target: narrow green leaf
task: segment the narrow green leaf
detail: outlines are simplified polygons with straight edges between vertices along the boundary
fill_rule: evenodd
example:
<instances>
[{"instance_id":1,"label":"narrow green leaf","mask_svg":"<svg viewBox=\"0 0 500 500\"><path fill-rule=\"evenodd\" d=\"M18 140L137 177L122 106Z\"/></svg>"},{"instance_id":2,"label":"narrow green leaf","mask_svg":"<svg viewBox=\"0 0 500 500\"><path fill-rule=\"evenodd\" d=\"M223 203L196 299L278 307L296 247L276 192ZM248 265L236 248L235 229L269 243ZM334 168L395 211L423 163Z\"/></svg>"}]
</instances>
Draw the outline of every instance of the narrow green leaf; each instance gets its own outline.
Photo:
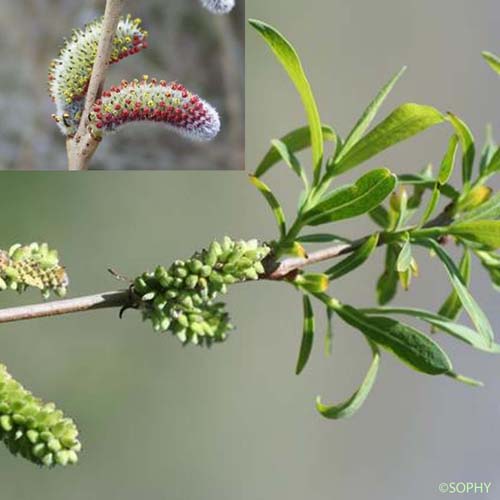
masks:
<instances>
[{"instance_id":1,"label":"narrow green leaf","mask_svg":"<svg viewBox=\"0 0 500 500\"><path fill-rule=\"evenodd\" d=\"M488 124L486 127L486 138L481 152L480 165L480 172L482 176L484 174L494 155L498 149L493 137L492 127Z\"/></svg>"},{"instance_id":2,"label":"narrow green leaf","mask_svg":"<svg viewBox=\"0 0 500 500\"><path fill-rule=\"evenodd\" d=\"M417 318L431 325L437 329L447 333L479 350L491 353L500 353L500 345L496 344L491 345L480 335L474 330L464 325L458 324L443 316L424 310L413 308L380 307L378 308L369 308L360 310L365 314L370 315L405 315Z\"/></svg>"},{"instance_id":3,"label":"narrow green leaf","mask_svg":"<svg viewBox=\"0 0 500 500\"><path fill-rule=\"evenodd\" d=\"M315 180L319 179L320 172L322 164L324 147L320 116L312 91L309 81L308 81L297 53L293 47L284 36L273 27L259 20L252 19L248 22L262 36L285 69L296 88L301 98L308 117L313 155L314 176Z\"/></svg>"},{"instance_id":4,"label":"narrow green leaf","mask_svg":"<svg viewBox=\"0 0 500 500\"><path fill-rule=\"evenodd\" d=\"M341 220L358 216L369 212L382 203L392 191L396 184L396 177L387 169L376 169L362 176L355 184L344 186L335 190L329 194L318 204L304 214L304 220L306 224L314 226L330 222Z\"/></svg>"},{"instance_id":5,"label":"narrow green leaf","mask_svg":"<svg viewBox=\"0 0 500 500\"><path fill-rule=\"evenodd\" d=\"M379 239L379 233L373 235L369 238L358 248L350 255L339 263L328 269L325 273L329 278L331 280L337 279L344 275L353 271L365 263L377 247Z\"/></svg>"},{"instance_id":6,"label":"narrow green leaf","mask_svg":"<svg viewBox=\"0 0 500 500\"><path fill-rule=\"evenodd\" d=\"M308 189L308 180L305 172L297 157L289 149L285 143L279 140L273 140L271 142L273 146L278 152L280 156L285 163L302 181L306 189Z\"/></svg>"},{"instance_id":7,"label":"narrow green leaf","mask_svg":"<svg viewBox=\"0 0 500 500\"><path fill-rule=\"evenodd\" d=\"M303 370L307 363L310 356L313 344L315 324L314 315L310 299L307 295L303 295L303 312L304 316L303 325L303 332L300 350L296 368L296 374L299 375Z\"/></svg>"},{"instance_id":8,"label":"narrow green leaf","mask_svg":"<svg viewBox=\"0 0 500 500\"><path fill-rule=\"evenodd\" d=\"M346 322L360 331L370 339L391 352L404 362L416 370L431 375L437 375L446 373L452 370L452 366L448 357L438 344L421 332L412 327L399 322L391 318L379 316L375 317L369 317L351 306L343 305L336 309L337 314Z\"/></svg>"},{"instance_id":9,"label":"narrow green leaf","mask_svg":"<svg viewBox=\"0 0 500 500\"><path fill-rule=\"evenodd\" d=\"M337 241L342 242L349 244L351 243L351 240L341 236L333 234L321 233L317 234L313 234L301 236L295 240L302 243L329 243Z\"/></svg>"},{"instance_id":10,"label":"narrow green leaf","mask_svg":"<svg viewBox=\"0 0 500 500\"><path fill-rule=\"evenodd\" d=\"M291 153L297 153L311 146L311 136L309 126L305 126L294 130L280 139L281 142L285 144ZM262 177L265 173L282 159L275 147L271 147L257 168L254 175L257 177ZM322 129L324 141L338 142L337 135L333 128L327 125L323 125Z\"/></svg>"},{"instance_id":11,"label":"narrow green leaf","mask_svg":"<svg viewBox=\"0 0 500 500\"><path fill-rule=\"evenodd\" d=\"M384 229L387 229L391 223L391 219L388 211L383 205L379 205L369 212L369 216L375 223Z\"/></svg>"},{"instance_id":12,"label":"narrow green leaf","mask_svg":"<svg viewBox=\"0 0 500 500\"><path fill-rule=\"evenodd\" d=\"M340 162L342 159L362 137L371 124L381 106L397 82L406 70L406 67L403 67L381 90L367 108L347 138L342 148L337 157L336 161Z\"/></svg>"},{"instance_id":13,"label":"narrow green leaf","mask_svg":"<svg viewBox=\"0 0 500 500\"><path fill-rule=\"evenodd\" d=\"M500 220L471 220L473 221L458 222L449 227L449 233L460 238L487 246L492 249L500 249Z\"/></svg>"},{"instance_id":14,"label":"narrow green leaf","mask_svg":"<svg viewBox=\"0 0 500 500\"><path fill-rule=\"evenodd\" d=\"M500 148L498 148L493 155L483 173L484 177L488 177L500 171Z\"/></svg>"},{"instance_id":15,"label":"narrow green leaf","mask_svg":"<svg viewBox=\"0 0 500 500\"><path fill-rule=\"evenodd\" d=\"M469 184L472 176L473 167L475 155L475 145L474 138L470 129L462 120L452 113L448 113L448 118L455 130L460 142L463 151L462 166L462 178L465 185Z\"/></svg>"},{"instance_id":16,"label":"narrow green leaf","mask_svg":"<svg viewBox=\"0 0 500 500\"><path fill-rule=\"evenodd\" d=\"M453 135L450 139L447 151L442 161L438 177L438 181L440 185L446 184L449 180L452 174L454 168L458 147L459 139L457 135Z\"/></svg>"},{"instance_id":17,"label":"narrow green leaf","mask_svg":"<svg viewBox=\"0 0 500 500\"><path fill-rule=\"evenodd\" d=\"M322 404L320 395L317 397L316 406L318 412L326 418L331 419L349 418L360 409L373 387L378 371L380 363L380 353L378 347L372 342L368 342L372 350L372 361L368 371L362 383L355 393L348 399L340 404L330 406Z\"/></svg>"},{"instance_id":18,"label":"narrow green leaf","mask_svg":"<svg viewBox=\"0 0 500 500\"><path fill-rule=\"evenodd\" d=\"M327 290L329 285L329 280L327 274L317 273L308 273L306 274L298 274L294 279L293 283L300 288L308 292L313 293L323 292Z\"/></svg>"},{"instance_id":19,"label":"narrow green leaf","mask_svg":"<svg viewBox=\"0 0 500 500\"><path fill-rule=\"evenodd\" d=\"M260 191L270 206L272 210L278 225L281 237L284 237L286 234L286 227L285 216L282 208L280 204L268 186L254 176L250 176L250 180L253 185Z\"/></svg>"},{"instance_id":20,"label":"narrow green leaf","mask_svg":"<svg viewBox=\"0 0 500 500\"><path fill-rule=\"evenodd\" d=\"M442 114L432 107L415 104L405 104L395 110L383 121L374 128L351 148L351 150L340 160L334 164L332 173L336 175L340 174L349 170L371 158L382 151L423 131L430 127L443 122L444 118Z\"/></svg>"},{"instance_id":21,"label":"narrow green leaf","mask_svg":"<svg viewBox=\"0 0 500 500\"><path fill-rule=\"evenodd\" d=\"M334 335L333 330L333 317L334 313L332 309L326 306L327 324L325 338L324 351L326 356L331 356L332 352L333 339Z\"/></svg>"},{"instance_id":22,"label":"narrow green leaf","mask_svg":"<svg viewBox=\"0 0 500 500\"><path fill-rule=\"evenodd\" d=\"M483 57L489 65L496 73L500 74L500 59L495 55L489 52L485 51L481 53Z\"/></svg>"},{"instance_id":23,"label":"narrow green leaf","mask_svg":"<svg viewBox=\"0 0 500 500\"><path fill-rule=\"evenodd\" d=\"M480 258L481 263L488 273L490 277L493 286L495 290L500 291L500 256L494 253L490 252L480 251L475 251L476 255Z\"/></svg>"},{"instance_id":24,"label":"narrow green leaf","mask_svg":"<svg viewBox=\"0 0 500 500\"><path fill-rule=\"evenodd\" d=\"M405 174L398 176L398 185L411 185L419 187L433 190L436 184L436 180L428 177L417 174ZM455 201L461 194L453 188L450 184L440 185L440 190L441 194Z\"/></svg>"},{"instance_id":25,"label":"narrow green leaf","mask_svg":"<svg viewBox=\"0 0 500 500\"><path fill-rule=\"evenodd\" d=\"M438 314L452 320L456 319L462 309L462 303L455 289L453 289L439 310ZM467 287L470 283L471 269L471 256L468 248L464 248L464 253L459 265L459 273Z\"/></svg>"},{"instance_id":26,"label":"narrow green leaf","mask_svg":"<svg viewBox=\"0 0 500 500\"><path fill-rule=\"evenodd\" d=\"M470 317L477 330L485 339L490 345L493 343L494 335L493 331L488 319L468 290L465 282L460 272L453 261L444 249L434 240L429 239L425 240L418 240L417 244L424 246L433 250L438 257L443 263L445 267L456 292L464 308Z\"/></svg>"},{"instance_id":27,"label":"narrow green leaf","mask_svg":"<svg viewBox=\"0 0 500 500\"><path fill-rule=\"evenodd\" d=\"M376 290L377 296L377 300L380 305L384 305L390 302L394 297L396 295L399 281L399 277L396 268L396 263L398 254L396 245L388 245L386 251L385 266L384 271L378 280Z\"/></svg>"},{"instance_id":28,"label":"narrow green leaf","mask_svg":"<svg viewBox=\"0 0 500 500\"><path fill-rule=\"evenodd\" d=\"M435 210L439 202L440 198L440 194L439 186L436 184L428 204L420 222L419 227L423 227L429 221Z\"/></svg>"},{"instance_id":29,"label":"narrow green leaf","mask_svg":"<svg viewBox=\"0 0 500 500\"><path fill-rule=\"evenodd\" d=\"M410 269L413 259L412 254L411 243L408 234L406 239L402 246L398 256L396 264L396 268L399 273L403 273Z\"/></svg>"},{"instance_id":30,"label":"narrow green leaf","mask_svg":"<svg viewBox=\"0 0 500 500\"><path fill-rule=\"evenodd\" d=\"M491 220L500 218L500 193L496 193L487 201L478 207L474 209L460 215L460 221Z\"/></svg>"}]
</instances>

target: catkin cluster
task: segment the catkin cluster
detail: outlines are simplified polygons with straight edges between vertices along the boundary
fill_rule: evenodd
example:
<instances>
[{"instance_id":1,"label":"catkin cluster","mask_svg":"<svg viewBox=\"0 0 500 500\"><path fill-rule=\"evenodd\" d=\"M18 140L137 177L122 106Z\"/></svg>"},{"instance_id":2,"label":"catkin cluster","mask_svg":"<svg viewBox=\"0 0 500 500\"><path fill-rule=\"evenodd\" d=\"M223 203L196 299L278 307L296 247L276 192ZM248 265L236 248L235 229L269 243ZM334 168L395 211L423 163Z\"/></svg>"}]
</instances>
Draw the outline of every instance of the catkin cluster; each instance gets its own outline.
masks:
<instances>
[{"instance_id":1,"label":"catkin cluster","mask_svg":"<svg viewBox=\"0 0 500 500\"><path fill-rule=\"evenodd\" d=\"M46 466L75 464L78 460L78 453L81 449L81 445L77 438L78 431L73 421L64 417L63 413L55 407L54 403L44 403L21 386L7 371L6 367L0 364L0 438L13 454L18 454L36 464Z\"/></svg>"},{"instance_id":2,"label":"catkin cluster","mask_svg":"<svg viewBox=\"0 0 500 500\"><path fill-rule=\"evenodd\" d=\"M57 58L52 61L49 71L49 92L56 105L57 111L54 117L64 135L71 136L75 134L80 121L88 86L97 52L99 40L101 36L103 17L86 25L83 29L74 31L70 39L66 41ZM129 15L120 19L117 27L109 63L115 63L130 55L135 54L147 47L147 39L148 33L140 27L141 19L134 19Z\"/></svg>"},{"instance_id":3,"label":"catkin cluster","mask_svg":"<svg viewBox=\"0 0 500 500\"><path fill-rule=\"evenodd\" d=\"M44 298L48 297L51 291L60 297L65 295L69 281L64 268L60 265L57 251L49 248L47 244L32 243L26 246L19 244L14 245L7 251L0 250L0 290L12 289L23 293L28 287L34 287L40 289Z\"/></svg>"},{"instance_id":4,"label":"catkin cluster","mask_svg":"<svg viewBox=\"0 0 500 500\"><path fill-rule=\"evenodd\" d=\"M214 303L218 294L226 294L228 285L251 280L257 280L264 271L262 262L271 249L267 246L259 244L258 240L242 241L234 241L227 236L222 243L215 241L210 244L209 248L195 254L186 261L175 261L168 269L159 265L153 273L145 273L134 281L132 291L138 298L144 319L151 321L156 331L170 331L184 344L190 343L209 346L213 343L224 341L232 328L223 303Z\"/></svg>"}]
</instances>

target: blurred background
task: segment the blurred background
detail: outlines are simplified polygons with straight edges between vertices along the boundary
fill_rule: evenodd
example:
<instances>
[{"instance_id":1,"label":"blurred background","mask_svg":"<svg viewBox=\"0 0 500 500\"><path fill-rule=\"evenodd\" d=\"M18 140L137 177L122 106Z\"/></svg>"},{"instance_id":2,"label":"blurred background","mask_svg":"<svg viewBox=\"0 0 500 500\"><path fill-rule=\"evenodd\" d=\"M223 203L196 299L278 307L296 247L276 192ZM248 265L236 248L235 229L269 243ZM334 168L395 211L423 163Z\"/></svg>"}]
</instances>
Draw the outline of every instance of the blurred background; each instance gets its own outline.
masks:
<instances>
[{"instance_id":1,"label":"blurred background","mask_svg":"<svg viewBox=\"0 0 500 500\"><path fill-rule=\"evenodd\" d=\"M301 336L301 298L292 288L276 283L258 283L232 288L227 302L237 329L226 343L207 350L183 346L167 335L157 335L131 310L120 321L112 310L0 326L1 360L22 383L43 398L54 401L78 422L84 447L78 467L43 471L0 448L1 500L86 500L93 498L168 500L342 499L413 500L442 498L437 485L450 481L491 481L490 498L499 495L500 440L495 436L500 415L499 360L444 336L438 336L458 371L485 381L485 389L474 389L446 379L421 376L385 353L375 388L359 414L347 421L327 421L317 414L313 405L317 394L333 404L349 396L362 380L369 362L369 351L359 333L336 321L333 358L323 358L324 311L317 307L318 335L310 363L300 378L293 375ZM486 122L499 132L500 81L479 56L482 49L500 52L497 30L499 2L456 0L401 2L397 0L326 0L274 2L254 0L247 2L248 15L273 23L294 42L304 61L325 121L333 123L344 136L381 85L405 63L410 68L384 107L379 118L404 101L415 101L454 111L468 122L481 143ZM72 175L4 172L0 222L1 248L18 241L45 240L58 249L71 277L70 297L121 287L106 271L109 266L131 277L158 264L189 256L213 239L225 236L270 239L276 236L272 214L242 173L145 173ZM247 168L252 171L271 141L306 120L294 90L261 39L247 30ZM429 162L440 162L451 130L443 125L395 148L356 170L355 175L382 164L396 171L416 172ZM400 294L394 304L437 309L451 289L444 269L424 252L418 252L421 274L407 294ZM379 252L364 268L332 285L331 293L348 303L366 307L374 304L374 284L381 271L383 252ZM481 267L475 265L471 289L500 336L498 299ZM295 177L283 166L275 168L266 178L291 215L300 189ZM361 236L375 229L366 217L334 227L349 237ZM38 293L21 296L0 294L2 306L39 301Z\"/></svg>"},{"instance_id":2,"label":"blurred background","mask_svg":"<svg viewBox=\"0 0 500 500\"><path fill-rule=\"evenodd\" d=\"M124 11L142 19L144 27L150 34L148 49L111 67L106 78L108 86L146 74L170 81L178 81L216 107L221 116L222 131L214 141L204 144L193 143L154 124L131 124L103 141L91 163L91 168L99 170L172 170L213 169L236 170L243 169L244 121L243 99L244 51L244 2L238 2L236 9L226 16L216 16L201 7L199 0L149 0L143 3L127 0ZM65 140L50 117L55 108L47 93L47 74L50 61L57 56L63 41L73 30L102 15L105 0L0 0L1 11L0 26L0 169L39 170L66 170Z\"/></svg>"}]
</instances>

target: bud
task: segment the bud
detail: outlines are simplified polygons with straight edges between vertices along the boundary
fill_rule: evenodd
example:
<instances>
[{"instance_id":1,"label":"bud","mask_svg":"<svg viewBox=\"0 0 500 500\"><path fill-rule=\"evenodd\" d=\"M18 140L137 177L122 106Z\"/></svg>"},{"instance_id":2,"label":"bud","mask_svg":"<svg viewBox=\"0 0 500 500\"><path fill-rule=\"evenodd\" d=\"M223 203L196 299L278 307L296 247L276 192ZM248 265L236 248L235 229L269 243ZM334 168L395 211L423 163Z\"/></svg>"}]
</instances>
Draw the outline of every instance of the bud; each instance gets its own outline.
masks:
<instances>
[{"instance_id":1,"label":"bud","mask_svg":"<svg viewBox=\"0 0 500 500\"><path fill-rule=\"evenodd\" d=\"M165 125L172 130L189 139L196 141L210 141L217 135L220 129L220 119L216 110L201 98L188 91L183 85L176 83L169 83L144 76L141 80L123 81L118 87L114 86L110 90L103 92L102 98L97 101L90 115L90 128L94 136L99 138L109 133L115 132L120 126L128 123L142 121L157 122Z\"/></svg>"},{"instance_id":2,"label":"bud","mask_svg":"<svg viewBox=\"0 0 500 500\"><path fill-rule=\"evenodd\" d=\"M67 417L51 403L45 404L21 386L7 371L6 367L0 364L0 438L13 454L18 454L36 464L48 466L74 464L79 460L77 455L81 448L81 444L78 440L78 431L73 421Z\"/></svg>"},{"instance_id":3,"label":"bud","mask_svg":"<svg viewBox=\"0 0 500 500\"><path fill-rule=\"evenodd\" d=\"M49 71L49 92L56 105L56 113L54 117L63 134L70 137L75 134L79 124L92 71L102 30L103 19L101 18L87 25L81 30L75 30L69 40L67 40L58 57L52 61ZM129 16L120 19L117 27L110 59L110 64L118 62L129 55L135 54L147 47L147 33L140 27L141 19L133 19Z\"/></svg>"}]
</instances>

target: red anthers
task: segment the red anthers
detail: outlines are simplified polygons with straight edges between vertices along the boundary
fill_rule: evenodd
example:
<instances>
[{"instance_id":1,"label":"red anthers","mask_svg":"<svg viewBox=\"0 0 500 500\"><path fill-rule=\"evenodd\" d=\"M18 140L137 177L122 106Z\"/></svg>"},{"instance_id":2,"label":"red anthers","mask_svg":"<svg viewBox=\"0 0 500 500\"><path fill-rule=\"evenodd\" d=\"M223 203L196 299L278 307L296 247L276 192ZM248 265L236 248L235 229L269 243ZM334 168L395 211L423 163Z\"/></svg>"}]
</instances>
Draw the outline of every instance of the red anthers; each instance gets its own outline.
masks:
<instances>
[{"instance_id":1,"label":"red anthers","mask_svg":"<svg viewBox=\"0 0 500 500\"><path fill-rule=\"evenodd\" d=\"M90 116L90 127L93 135L98 138L115 131L121 126L127 123L139 121L147 121L163 123L176 132L192 140L207 141L212 140L218 133L220 129L220 119L215 109L199 97L191 93L182 85L178 83L169 83L144 76L142 80L122 81L120 86L114 86L103 92L101 99L97 100Z\"/></svg>"}]
</instances>

